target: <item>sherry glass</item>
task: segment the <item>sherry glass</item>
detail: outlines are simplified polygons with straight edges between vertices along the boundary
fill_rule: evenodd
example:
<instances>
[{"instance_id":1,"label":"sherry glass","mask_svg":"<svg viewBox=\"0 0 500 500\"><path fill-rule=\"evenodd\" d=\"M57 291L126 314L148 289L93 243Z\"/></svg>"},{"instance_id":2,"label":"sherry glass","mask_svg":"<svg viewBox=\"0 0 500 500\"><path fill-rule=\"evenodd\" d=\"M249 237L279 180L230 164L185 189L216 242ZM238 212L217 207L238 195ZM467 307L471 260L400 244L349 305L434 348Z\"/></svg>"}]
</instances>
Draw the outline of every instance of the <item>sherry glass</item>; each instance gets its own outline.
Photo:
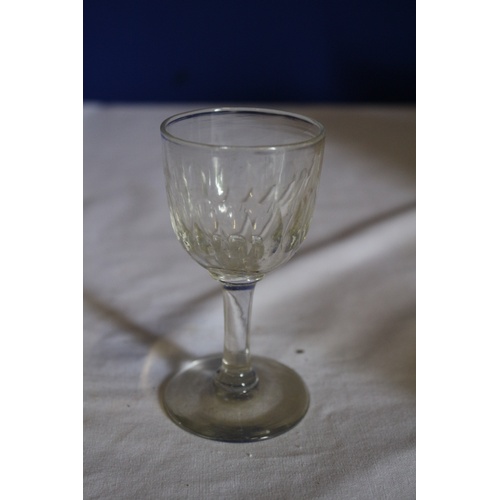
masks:
<instances>
[{"instance_id":1,"label":"sherry glass","mask_svg":"<svg viewBox=\"0 0 500 500\"><path fill-rule=\"evenodd\" d=\"M324 127L314 120L297 114L266 109L237 107L199 110L176 115L161 123L165 178L172 226L184 249L222 285L225 330L223 354L197 360L178 373L167 383L162 395L166 412L175 423L189 432L213 440L232 442L247 442L267 439L285 432L300 421L308 409L309 397L305 384L295 371L272 359L249 355L249 324L253 292L257 282L293 256L306 236L313 211L321 168L324 144Z\"/></svg>"}]
</instances>

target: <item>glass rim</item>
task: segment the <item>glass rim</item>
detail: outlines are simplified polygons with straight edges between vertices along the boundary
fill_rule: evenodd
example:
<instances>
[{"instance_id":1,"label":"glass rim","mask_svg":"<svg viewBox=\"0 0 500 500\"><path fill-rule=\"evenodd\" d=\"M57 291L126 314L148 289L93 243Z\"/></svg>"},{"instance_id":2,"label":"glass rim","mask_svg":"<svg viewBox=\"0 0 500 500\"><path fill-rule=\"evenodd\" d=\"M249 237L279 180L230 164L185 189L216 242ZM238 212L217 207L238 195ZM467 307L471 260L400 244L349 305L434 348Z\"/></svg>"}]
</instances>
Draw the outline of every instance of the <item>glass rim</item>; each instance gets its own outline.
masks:
<instances>
[{"instance_id":1,"label":"glass rim","mask_svg":"<svg viewBox=\"0 0 500 500\"><path fill-rule=\"evenodd\" d=\"M323 125L318 121L301 114L269 108L249 107L240 106L234 107L231 106L227 107L202 108L175 114L164 120L160 126L161 134L164 139L181 145L204 148L224 150L243 150L266 151L274 151L282 149L286 150L311 146L323 140L325 136L325 130ZM284 144L254 145L256 146L240 145L212 144L203 142L193 141L181 138L169 132L166 128L172 123L197 116L212 114L218 113L225 114L236 114L241 113L277 116L298 120L312 125L317 128L317 133L308 139Z\"/></svg>"}]
</instances>

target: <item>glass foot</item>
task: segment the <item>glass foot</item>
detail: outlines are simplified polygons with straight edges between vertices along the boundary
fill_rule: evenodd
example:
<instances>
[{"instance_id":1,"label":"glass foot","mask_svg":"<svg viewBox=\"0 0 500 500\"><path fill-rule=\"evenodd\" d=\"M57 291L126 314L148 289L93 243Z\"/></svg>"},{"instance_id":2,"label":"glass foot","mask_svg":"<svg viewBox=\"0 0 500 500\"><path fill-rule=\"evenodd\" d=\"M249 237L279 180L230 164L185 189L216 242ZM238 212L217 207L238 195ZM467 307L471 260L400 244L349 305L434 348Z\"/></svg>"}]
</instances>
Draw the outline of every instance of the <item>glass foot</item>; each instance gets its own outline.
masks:
<instances>
[{"instance_id":1,"label":"glass foot","mask_svg":"<svg viewBox=\"0 0 500 500\"><path fill-rule=\"evenodd\" d=\"M258 384L246 394L238 395L231 394L215 385L213 379L215 373L221 365L221 356L214 356L193 362L171 379L163 390L161 395L166 412L173 421L182 428L194 434L209 439L228 442L249 442L268 439L281 434L293 427L302 419L308 409L309 399L307 388L298 374L286 366L271 359L260 357L252 357L252 364L259 378Z\"/></svg>"}]
</instances>

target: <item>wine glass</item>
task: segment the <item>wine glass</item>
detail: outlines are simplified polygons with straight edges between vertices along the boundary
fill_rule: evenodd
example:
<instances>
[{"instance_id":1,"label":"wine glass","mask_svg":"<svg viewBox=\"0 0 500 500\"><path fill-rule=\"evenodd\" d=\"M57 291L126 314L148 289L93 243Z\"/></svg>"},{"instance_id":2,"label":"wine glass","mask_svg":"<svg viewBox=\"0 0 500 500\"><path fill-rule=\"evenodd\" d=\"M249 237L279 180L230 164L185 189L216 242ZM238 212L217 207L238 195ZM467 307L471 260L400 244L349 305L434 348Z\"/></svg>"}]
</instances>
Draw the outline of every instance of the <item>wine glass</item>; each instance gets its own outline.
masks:
<instances>
[{"instance_id":1,"label":"wine glass","mask_svg":"<svg viewBox=\"0 0 500 500\"><path fill-rule=\"evenodd\" d=\"M175 423L194 434L217 441L246 442L268 439L285 432L300 421L308 409L309 397L306 386L296 372L272 359L249 355L249 324L253 293L256 283L268 273L290 259L306 236L314 207L324 148L324 128L318 121L296 114L266 109L236 107L232 108L206 109L175 115L161 124L166 186L172 226L184 249L222 285L225 330L223 354L197 360L174 376L166 385L162 395L166 412Z\"/></svg>"}]
</instances>

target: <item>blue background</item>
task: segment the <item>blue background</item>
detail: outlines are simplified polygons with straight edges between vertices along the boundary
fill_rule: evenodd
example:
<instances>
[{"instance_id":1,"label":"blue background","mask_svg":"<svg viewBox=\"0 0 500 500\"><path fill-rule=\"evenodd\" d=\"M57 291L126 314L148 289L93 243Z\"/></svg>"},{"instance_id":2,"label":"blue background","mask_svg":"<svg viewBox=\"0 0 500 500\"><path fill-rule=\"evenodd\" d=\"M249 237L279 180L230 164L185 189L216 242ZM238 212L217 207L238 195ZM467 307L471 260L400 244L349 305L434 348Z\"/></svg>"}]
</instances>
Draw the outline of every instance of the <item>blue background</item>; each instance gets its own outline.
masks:
<instances>
[{"instance_id":1,"label":"blue background","mask_svg":"<svg viewBox=\"0 0 500 500\"><path fill-rule=\"evenodd\" d=\"M84 99L106 101L150 101L154 102L179 101L226 101L245 102L258 101L415 103L415 1L401 0L302 1L284 0L184 0L84 0Z\"/></svg>"}]
</instances>

